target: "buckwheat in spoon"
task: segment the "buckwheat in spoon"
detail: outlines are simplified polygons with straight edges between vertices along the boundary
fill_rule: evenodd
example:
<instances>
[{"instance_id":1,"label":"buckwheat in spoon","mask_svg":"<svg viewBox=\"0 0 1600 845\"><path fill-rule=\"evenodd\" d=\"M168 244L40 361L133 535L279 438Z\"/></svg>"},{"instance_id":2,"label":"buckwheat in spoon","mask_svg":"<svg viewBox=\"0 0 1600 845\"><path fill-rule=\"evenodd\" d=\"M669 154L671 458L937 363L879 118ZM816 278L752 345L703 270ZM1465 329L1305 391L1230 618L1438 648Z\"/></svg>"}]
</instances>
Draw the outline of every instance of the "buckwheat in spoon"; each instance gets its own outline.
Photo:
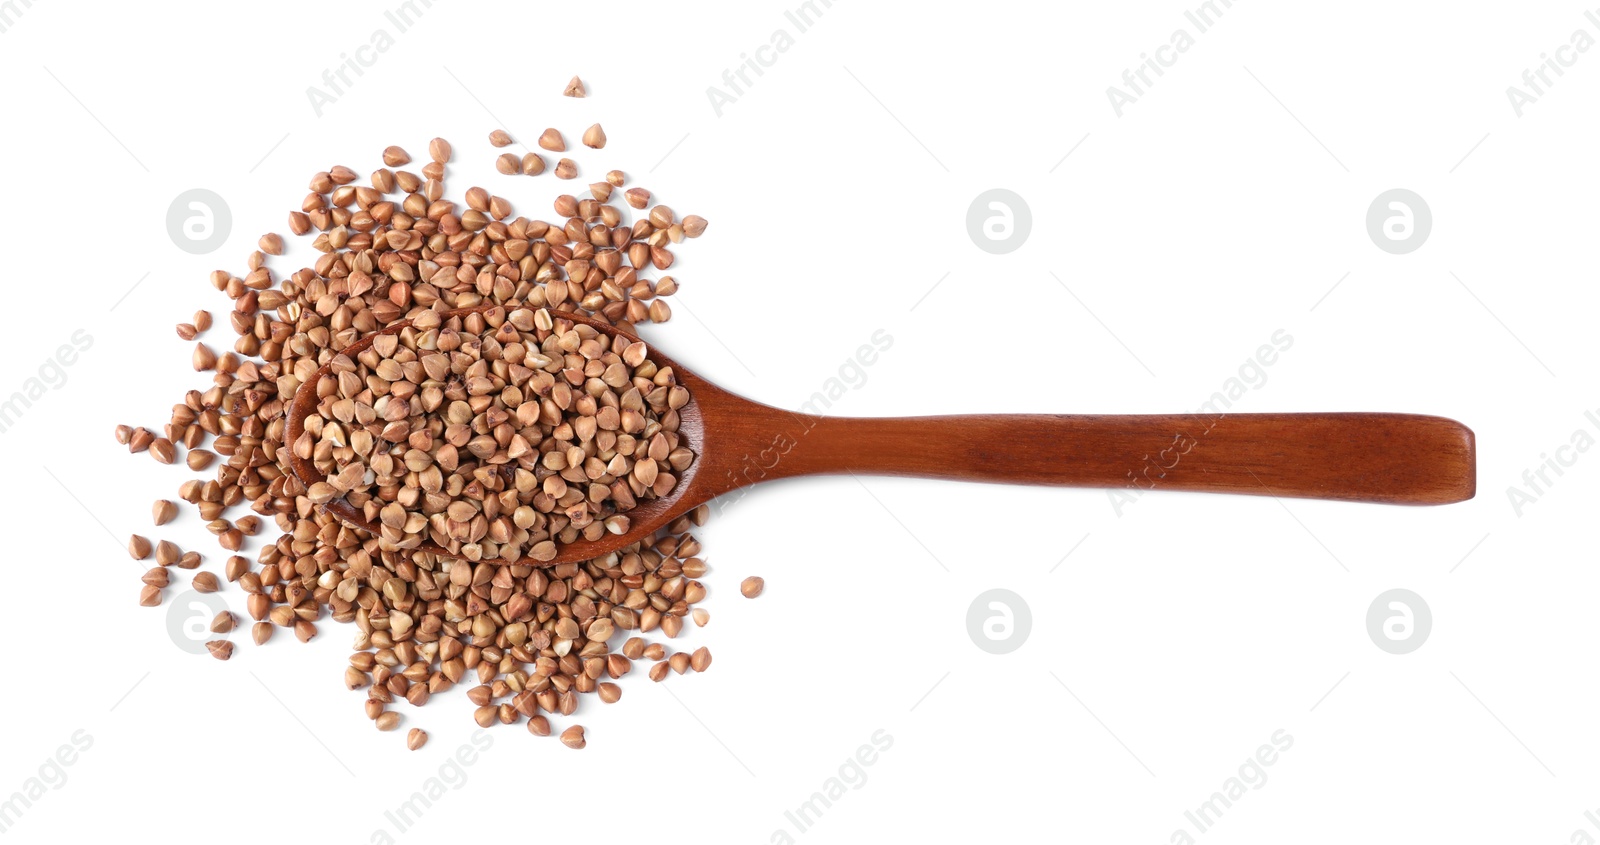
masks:
<instances>
[{"instance_id":1,"label":"buckwheat in spoon","mask_svg":"<svg viewBox=\"0 0 1600 845\"><path fill-rule=\"evenodd\" d=\"M643 540L718 495L761 481L807 475L855 473L1006 483L1251 494L1397 504L1444 504L1471 499L1475 490L1475 436L1465 425L1442 417L1386 413L1107 415L980 415L853 419L811 416L774 408L735 395L695 375L625 330L572 312L488 307L429 312L367 336L346 348L299 387L287 415L292 467L310 503L375 536L384 550L419 550L472 561L543 566L596 559Z\"/></svg>"}]
</instances>

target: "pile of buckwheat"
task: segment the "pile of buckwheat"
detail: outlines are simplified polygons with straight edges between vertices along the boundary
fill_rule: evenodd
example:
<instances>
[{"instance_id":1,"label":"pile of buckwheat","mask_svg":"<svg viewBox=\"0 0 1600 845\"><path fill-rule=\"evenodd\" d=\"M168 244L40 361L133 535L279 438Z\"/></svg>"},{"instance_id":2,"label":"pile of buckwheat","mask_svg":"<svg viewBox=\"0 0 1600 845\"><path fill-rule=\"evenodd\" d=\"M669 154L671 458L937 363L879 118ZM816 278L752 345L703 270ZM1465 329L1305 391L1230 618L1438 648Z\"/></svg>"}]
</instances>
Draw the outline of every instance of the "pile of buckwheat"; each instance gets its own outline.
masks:
<instances>
[{"instance_id":1,"label":"pile of buckwheat","mask_svg":"<svg viewBox=\"0 0 1600 845\"><path fill-rule=\"evenodd\" d=\"M418 173L401 147L388 147L364 186L356 172L340 165L316 174L287 227L321 254L313 265L281 276L268 262L286 251L280 235L264 235L242 274L217 269L209 280L233 302L225 323L238 338L220 355L203 338L214 322L206 310L176 328L181 339L195 342L193 369L213 376L209 388L189 390L161 431L119 424L115 436L131 450L214 476L184 481L177 498L193 505L227 554L220 573L196 571L189 587L211 593L234 585L245 594L254 643L264 644L281 628L308 642L325 619L357 626L346 687L366 690L365 712L381 731L401 727L400 701L419 706L458 683L468 683L478 725L525 723L535 736L555 732L551 719L574 715L584 692L614 703L635 661L650 661L649 678L708 669L710 651L670 651L688 616L704 626L701 545L690 532L708 517L703 505L645 541L593 560L545 567L504 561L554 555L554 544L627 529L626 511L639 499L667 494L695 456L677 432L677 411L690 397L638 344L614 341L589 326L552 318L551 310L575 312L623 328L671 319L673 247L706 231L704 218L679 215L613 169L579 196L558 197L554 223L515 215L509 200L473 186L460 205L444 197L451 144L435 138ZM157 564L144 575L140 604L158 606L180 570L201 570L203 555L134 535L129 554ZM329 363L335 371L300 444L285 443L286 412L297 389ZM341 496L382 524L382 537L345 525L319 506ZM498 157L499 172L535 176L546 170L541 155ZM341 351L366 336L407 320L414 326L352 358ZM308 491L288 466L297 449L329 477ZM260 543L254 562L239 552L264 528L265 517L283 533ZM536 143L549 153L567 150L561 132L547 128ZM152 507L155 526L177 517L179 505L163 498ZM572 723L559 733L564 745L583 748L584 726ZM580 136L587 148L603 149L606 136L597 123ZM211 655L227 661L234 645L224 636L207 644ZM576 179L578 163L562 157L552 171L557 178ZM226 636L239 620L223 610L210 630ZM460 554L444 556L417 549L425 537ZM614 198L645 214L627 225ZM406 746L420 748L428 735L412 727ZM489 309L464 319L444 312L480 306ZM498 149L514 142L498 129L488 139ZM576 77L565 93L585 96Z\"/></svg>"},{"instance_id":2,"label":"pile of buckwheat","mask_svg":"<svg viewBox=\"0 0 1600 845\"><path fill-rule=\"evenodd\" d=\"M592 326L539 309L492 309L444 318L429 310L397 332L373 335L371 346L334 357L314 387L320 400L291 449L326 480L310 481L306 495L315 506L341 499L360 512L366 527L376 526L380 552L418 549L427 541L459 558L505 563L553 560L559 543L627 533L636 501L668 495L695 457L679 435L679 411L690 399L670 367L657 368L643 342L604 334Z\"/></svg>"}]
</instances>

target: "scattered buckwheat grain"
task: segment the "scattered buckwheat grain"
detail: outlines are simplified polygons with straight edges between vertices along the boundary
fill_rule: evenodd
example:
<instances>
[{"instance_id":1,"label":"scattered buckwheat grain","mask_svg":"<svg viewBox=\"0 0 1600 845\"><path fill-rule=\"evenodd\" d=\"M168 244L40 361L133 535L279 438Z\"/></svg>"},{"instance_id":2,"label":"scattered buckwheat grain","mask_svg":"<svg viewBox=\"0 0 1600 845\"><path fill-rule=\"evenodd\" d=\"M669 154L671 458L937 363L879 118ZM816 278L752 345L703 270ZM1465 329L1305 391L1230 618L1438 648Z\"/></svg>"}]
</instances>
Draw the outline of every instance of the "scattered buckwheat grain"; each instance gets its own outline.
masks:
<instances>
[{"instance_id":1,"label":"scattered buckwheat grain","mask_svg":"<svg viewBox=\"0 0 1600 845\"><path fill-rule=\"evenodd\" d=\"M300 241L308 266L280 266L287 238L270 233L234 268L211 271L207 289L227 298L218 320L232 342L196 343L190 361L200 381L180 398L166 424L116 426L115 439L130 450L199 474L177 482L177 496L152 506L154 524L166 525L186 502L228 553L221 567L250 620L251 640L261 646L281 627L306 643L330 622L352 624L353 656L340 671L380 730L396 730L404 718L391 707L420 705L456 685L470 686L474 720L486 726L526 722L528 733L584 747L584 728L568 722L586 693L613 703L640 659L654 661L649 677L710 665L709 650L672 654L646 637L676 638L690 615L703 626L700 544L691 533L709 516L704 504L640 542L594 560L545 567L505 562L582 537L629 530L628 509L672 491L695 456L677 430L687 392L651 361L643 344L609 342L593 329L549 313L564 310L627 329L669 319L678 280L659 274L676 261L669 247L704 233L705 220L658 205L630 225L618 205L651 209L651 195L614 169L548 221L514 215L512 201L475 188L459 203L446 192L449 141L436 137L419 166L402 147L389 146L368 181L341 164L315 173L289 210L287 233ZM142 576L140 604L160 606L173 568L203 570L202 554L134 535L129 555L158 564ZM305 442L285 443L285 408L300 386L313 382L320 400ZM378 535L346 526L321 508L336 496L372 512ZM288 468L289 457L302 449L331 477L307 490ZM496 160L501 173L541 174L546 160L533 152ZM412 327L353 355L343 352L358 340L408 320ZM211 312L201 311L176 331L191 343L213 325ZM230 633L246 618L226 609L211 619L213 633ZM219 591L224 583L211 571L196 571L190 585L199 592ZM537 139L541 151L566 152L563 134L551 127ZM597 123L581 134L584 147L603 150L607 139ZM424 535L457 553L439 556L413 547ZM233 643L217 639L205 645L218 660L232 657ZM562 157L554 166L557 177L577 178L577 163ZM252 558L234 553L259 532L266 534ZM442 317L446 311L490 307L476 318ZM418 727L407 733L407 748L420 748L428 735ZM575 76L564 93L584 97L584 84ZM497 149L513 142L498 129L489 138Z\"/></svg>"}]
</instances>

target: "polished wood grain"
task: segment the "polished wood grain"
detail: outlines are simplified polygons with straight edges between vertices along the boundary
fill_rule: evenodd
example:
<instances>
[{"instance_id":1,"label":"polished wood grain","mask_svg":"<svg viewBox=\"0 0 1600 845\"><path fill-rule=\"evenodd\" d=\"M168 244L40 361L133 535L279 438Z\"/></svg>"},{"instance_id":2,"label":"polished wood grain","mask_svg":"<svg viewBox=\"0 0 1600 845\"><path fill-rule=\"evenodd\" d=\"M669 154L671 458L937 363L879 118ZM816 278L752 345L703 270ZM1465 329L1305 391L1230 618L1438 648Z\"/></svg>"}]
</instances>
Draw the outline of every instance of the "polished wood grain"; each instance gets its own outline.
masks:
<instances>
[{"instance_id":1,"label":"polished wood grain","mask_svg":"<svg viewBox=\"0 0 1600 845\"><path fill-rule=\"evenodd\" d=\"M795 476L837 474L882 475L997 483L1226 493L1421 505L1444 504L1471 499L1475 492L1475 442L1471 429L1443 417L1388 413L1105 415L969 415L890 418L834 418L795 413L745 399L706 381L651 347L650 357L659 367L671 367L692 398L680 412L682 433L698 456L669 496L643 503L627 513L633 526L625 534L561 545L555 560L518 562L543 565L592 559L642 539L698 505L750 484ZM293 444L317 403L316 382L330 371L325 367L298 389L288 413L286 444ZM352 525L375 532L358 510L341 499L323 506L327 512ZM294 474L306 485L326 479L309 461L290 456ZM635 334L576 314L554 312L557 316L636 340ZM374 334L343 350L353 356L371 345ZM395 333L410 325L402 322L379 333ZM445 549L425 544L424 549L449 556ZM462 316L482 308L449 312Z\"/></svg>"}]
</instances>

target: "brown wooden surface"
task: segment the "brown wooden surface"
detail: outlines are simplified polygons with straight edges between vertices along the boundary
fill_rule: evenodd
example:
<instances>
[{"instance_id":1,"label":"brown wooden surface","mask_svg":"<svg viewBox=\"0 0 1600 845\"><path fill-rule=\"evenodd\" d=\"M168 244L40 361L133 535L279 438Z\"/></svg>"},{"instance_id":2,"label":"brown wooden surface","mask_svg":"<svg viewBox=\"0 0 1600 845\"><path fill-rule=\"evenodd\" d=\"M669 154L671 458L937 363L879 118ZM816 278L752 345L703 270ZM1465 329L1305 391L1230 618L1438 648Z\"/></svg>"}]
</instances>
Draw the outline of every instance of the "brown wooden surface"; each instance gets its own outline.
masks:
<instances>
[{"instance_id":1,"label":"brown wooden surface","mask_svg":"<svg viewBox=\"0 0 1600 845\"><path fill-rule=\"evenodd\" d=\"M1475 491L1475 445L1472 431L1456 421L1434 416L1382 413L1187 415L982 415L858 419L809 416L767 406L734 395L694 375L651 347L650 357L660 366L671 366L692 397L681 413L683 434L698 457L671 494L628 511L633 527L625 534L561 545L556 558L541 565L591 559L646 537L671 520L725 492L765 480L819 474L893 475L952 480L1084 487L1121 487L1331 499L1396 504L1443 504L1471 499ZM286 447L291 447L316 404L315 385L328 368L300 387L289 410ZM324 508L349 524L375 531L356 509L339 499ZM310 463L291 456L292 469L305 485L325 479ZM558 316L637 340L633 334L579 315L555 312ZM352 356L371 344L371 335L343 351ZM383 331L394 334L409 324L404 322ZM449 554L431 544L424 549Z\"/></svg>"}]
</instances>

